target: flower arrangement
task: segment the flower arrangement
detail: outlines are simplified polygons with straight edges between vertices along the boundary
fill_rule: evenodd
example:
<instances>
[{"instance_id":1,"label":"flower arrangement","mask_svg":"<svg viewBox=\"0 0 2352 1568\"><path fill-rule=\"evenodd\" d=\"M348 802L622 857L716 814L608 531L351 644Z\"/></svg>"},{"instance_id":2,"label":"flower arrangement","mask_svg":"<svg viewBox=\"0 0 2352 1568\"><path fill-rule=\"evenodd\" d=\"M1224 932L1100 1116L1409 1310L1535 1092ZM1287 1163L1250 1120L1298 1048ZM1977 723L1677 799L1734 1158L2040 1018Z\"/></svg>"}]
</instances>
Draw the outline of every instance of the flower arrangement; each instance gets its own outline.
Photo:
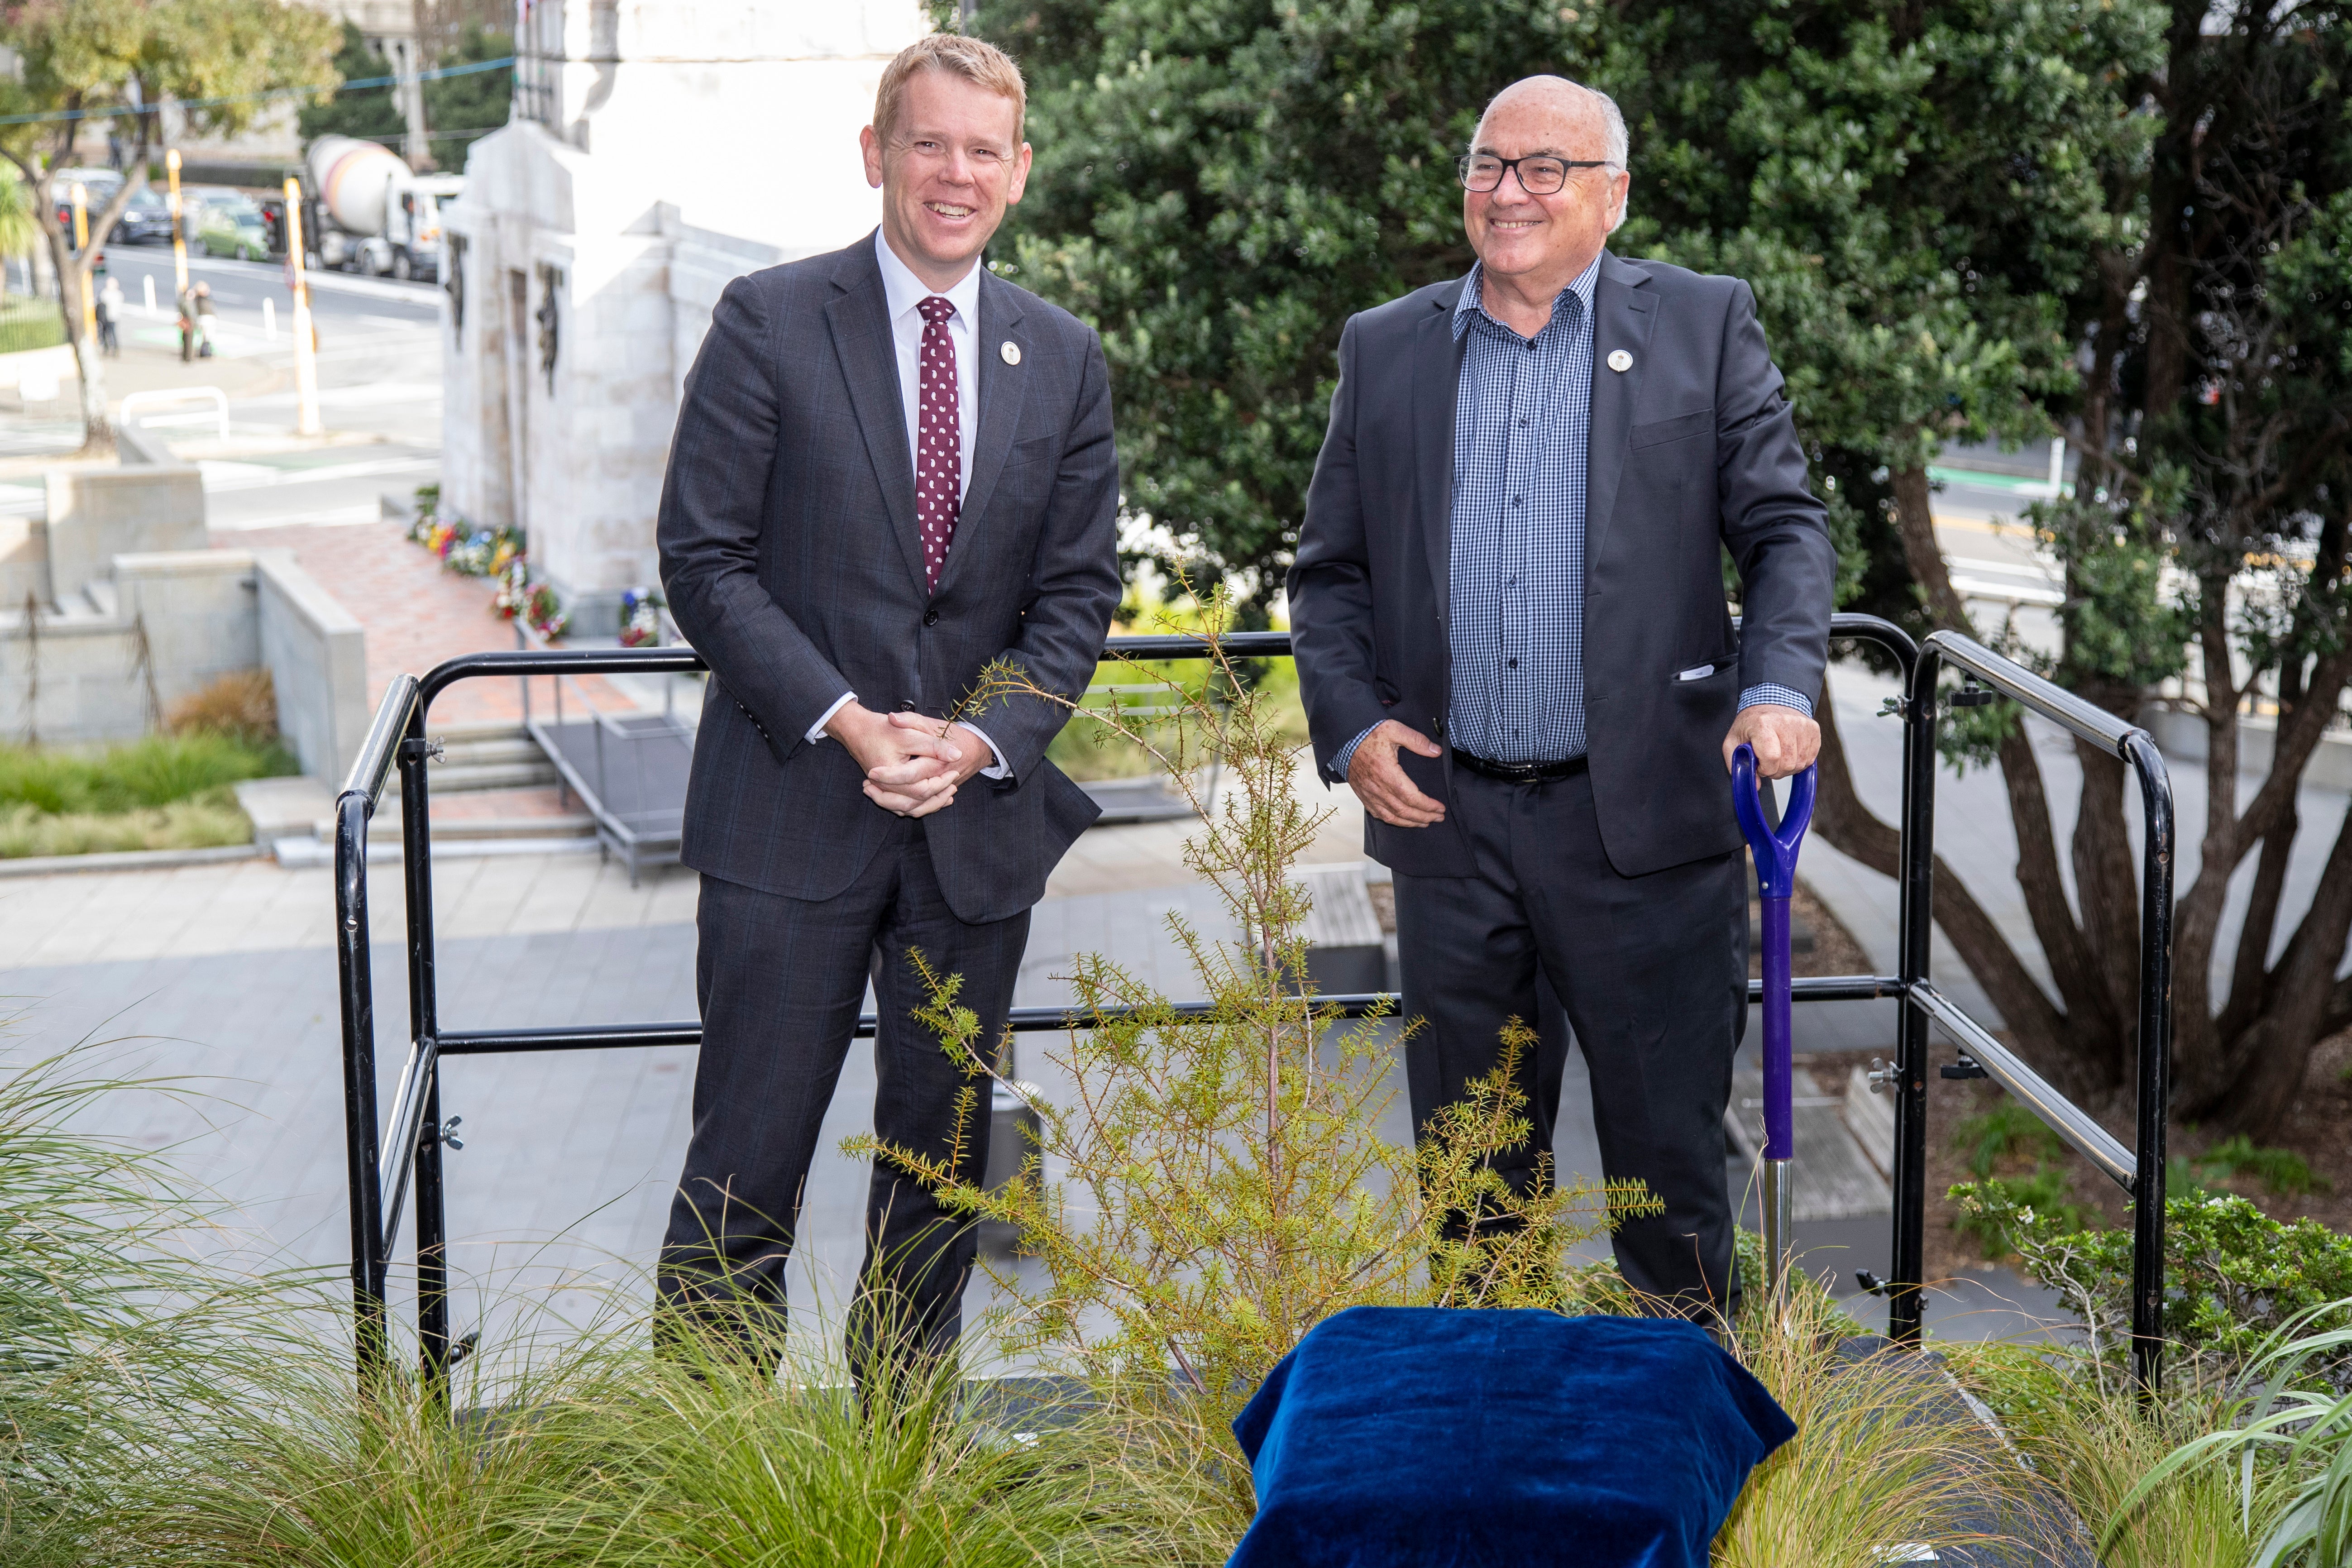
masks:
<instances>
[{"instance_id":1,"label":"flower arrangement","mask_svg":"<svg viewBox=\"0 0 2352 1568\"><path fill-rule=\"evenodd\" d=\"M493 578L499 584L490 607L501 619L521 618L548 639L560 638L569 623L554 590L543 584L531 585L524 530L508 524L486 529L469 527L460 517L442 515L438 485L418 486L409 538L436 555L446 569L466 576Z\"/></svg>"},{"instance_id":2,"label":"flower arrangement","mask_svg":"<svg viewBox=\"0 0 2352 1568\"><path fill-rule=\"evenodd\" d=\"M560 639L568 627L569 617L553 588L544 582L530 587L524 610L525 621L543 637L551 641Z\"/></svg>"},{"instance_id":3,"label":"flower arrangement","mask_svg":"<svg viewBox=\"0 0 2352 1568\"><path fill-rule=\"evenodd\" d=\"M660 612L667 605L657 590L641 586L624 591L621 602L621 628L618 640L623 647L658 647L661 643Z\"/></svg>"}]
</instances>

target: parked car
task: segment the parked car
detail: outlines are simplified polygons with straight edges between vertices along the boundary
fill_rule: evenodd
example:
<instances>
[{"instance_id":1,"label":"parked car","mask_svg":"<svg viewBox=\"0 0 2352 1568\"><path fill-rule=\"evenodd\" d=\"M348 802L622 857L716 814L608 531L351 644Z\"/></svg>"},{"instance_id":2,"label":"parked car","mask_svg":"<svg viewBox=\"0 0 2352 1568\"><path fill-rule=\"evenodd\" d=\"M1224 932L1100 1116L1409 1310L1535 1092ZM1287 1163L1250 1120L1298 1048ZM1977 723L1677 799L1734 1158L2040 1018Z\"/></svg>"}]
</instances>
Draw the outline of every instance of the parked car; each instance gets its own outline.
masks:
<instances>
[{"instance_id":1,"label":"parked car","mask_svg":"<svg viewBox=\"0 0 2352 1568\"><path fill-rule=\"evenodd\" d=\"M269 237L261 207L253 199L238 192L225 190L203 192L190 246L191 254L224 256L250 260L266 260L270 253Z\"/></svg>"},{"instance_id":2,"label":"parked car","mask_svg":"<svg viewBox=\"0 0 2352 1568\"><path fill-rule=\"evenodd\" d=\"M113 230L112 238L125 244L168 244L172 237L172 222L167 197L152 187L143 187L133 194L127 207Z\"/></svg>"}]
</instances>

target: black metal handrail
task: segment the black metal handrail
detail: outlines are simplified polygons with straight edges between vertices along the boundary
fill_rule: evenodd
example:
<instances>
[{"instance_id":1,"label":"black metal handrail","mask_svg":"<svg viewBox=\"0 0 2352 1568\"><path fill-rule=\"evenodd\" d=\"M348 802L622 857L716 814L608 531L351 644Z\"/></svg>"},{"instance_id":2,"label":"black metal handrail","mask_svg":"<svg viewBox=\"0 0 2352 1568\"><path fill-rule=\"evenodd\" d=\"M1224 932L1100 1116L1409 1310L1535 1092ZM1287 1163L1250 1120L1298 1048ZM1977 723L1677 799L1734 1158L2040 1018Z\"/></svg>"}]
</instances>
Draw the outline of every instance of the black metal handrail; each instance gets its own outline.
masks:
<instances>
[{"instance_id":1,"label":"black metal handrail","mask_svg":"<svg viewBox=\"0 0 2352 1568\"><path fill-rule=\"evenodd\" d=\"M2160 1381L2165 1091L2168 1080L2172 823L2168 780L2150 736L1963 637L1937 632L1921 647L1892 622L1846 614L1832 619L1832 638L1873 641L1894 658L1904 674L1905 751L1897 973L1798 979L1794 1001L1896 999L1898 1021L1890 1336L1915 1344L1921 1328L1927 1026L1941 1023L1984 1070L2135 1197L2134 1371L2150 1392ZM1937 671L1947 663L2133 764L2141 778L2147 822L2143 894L2137 1140L2127 1151L1929 982ZM337 801L336 886L357 1351L363 1378L388 1367L387 1288L391 1243L411 1179L416 1187L418 1323L425 1376L444 1379L450 1359L438 1075L440 1059L453 1056L699 1044L699 1022L677 1021L529 1029L443 1030L439 1021L432 909L426 720L434 698L462 679L629 672L698 672L708 667L690 648L478 652L393 681ZM367 898L367 826L393 766L400 767L411 1040L392 1121L380 1138ZM1169 661L1208 657L1202 638L1176 635L1111 638L1106 657ZM1230 657L1288 658L1288 633L1230 633L1219 640ZM1084 1022L1068 1008L1021 1008L1011 1018L1015 1031L1066 1030ZM1323 997L1331 1016L1360 1017L1398 1003L1391 994ZM1181 1004L1178 1014L1205 1012L1207 1004Z\"/></svg>"}]
</instances>

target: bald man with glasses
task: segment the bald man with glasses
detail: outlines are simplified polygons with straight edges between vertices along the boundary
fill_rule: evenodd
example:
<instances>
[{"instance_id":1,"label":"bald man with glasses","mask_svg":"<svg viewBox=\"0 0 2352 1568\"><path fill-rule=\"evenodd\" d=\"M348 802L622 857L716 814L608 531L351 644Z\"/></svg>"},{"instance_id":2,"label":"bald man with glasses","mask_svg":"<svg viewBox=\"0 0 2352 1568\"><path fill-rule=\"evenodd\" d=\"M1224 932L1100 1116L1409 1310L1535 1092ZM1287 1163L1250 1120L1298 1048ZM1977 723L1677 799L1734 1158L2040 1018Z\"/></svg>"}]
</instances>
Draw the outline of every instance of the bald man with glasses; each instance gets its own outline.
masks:
<instances>
[{"instance_id":1,"label":"bald man with glasses","mask_svg":"<svg viewBox=\"0 0 2352 1568\"><path fill-rule=\"evenodd\" d=\"M1368 853L1394 871L1404 1013L1426 1022L1407 1047L1409 1093L1417 1127L1496 1066L1507 1019L1535 1020L1548 982L1586 1056L1605 1175L1644 1182L1665 1208L1614 1235L1620 1270L1662 1310L1711 1318L1736 1291L1723 1118L1746 1011L1746 886L1726 771L1734 747L1751 743L1767 777L1787 776L1814 760L1836 559L1747 285L1607 252L1631 187L1624 121L1606 96L1556 77L1537 77L1496 96L1459 165L1472 270L1353 318L1340 338L1339 384L1287 584L1294 642L1318 765L1365 805ZM1531 1184L1549 1149L1567 1041L1548 1019L1538 1058L1520 1066L1534 1131L1528 1145L1496 1161L1516 1184ZM1718 567L1727 549L1740 575L1744 624L1734 633Z\"/></svg>"}]
</instances>

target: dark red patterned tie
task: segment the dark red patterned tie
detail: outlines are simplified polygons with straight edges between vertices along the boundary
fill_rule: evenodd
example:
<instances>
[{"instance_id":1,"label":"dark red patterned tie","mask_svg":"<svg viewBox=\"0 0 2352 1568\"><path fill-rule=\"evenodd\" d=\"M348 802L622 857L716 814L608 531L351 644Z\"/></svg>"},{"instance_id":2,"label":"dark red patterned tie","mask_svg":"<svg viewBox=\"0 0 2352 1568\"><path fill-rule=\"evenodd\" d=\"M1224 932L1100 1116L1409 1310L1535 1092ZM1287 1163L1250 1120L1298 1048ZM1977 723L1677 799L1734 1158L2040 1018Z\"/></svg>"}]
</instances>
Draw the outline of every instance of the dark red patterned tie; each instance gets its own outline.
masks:
<instances>
[{"instance_id":1,"label":"dark red patterned tie","mask_svg":"<svg viewBox=\"0 0 2352 1568\"><path fill-rule=\"evenodd\" d=\"M934 593L959 520L961 482L961 426L956 357L946 322L955 308L947 299L932 295L918 306L925 321L919 356L918 449L915 456L918 520L921 533L929 588Z\"/></svg>"}]
</instances>

